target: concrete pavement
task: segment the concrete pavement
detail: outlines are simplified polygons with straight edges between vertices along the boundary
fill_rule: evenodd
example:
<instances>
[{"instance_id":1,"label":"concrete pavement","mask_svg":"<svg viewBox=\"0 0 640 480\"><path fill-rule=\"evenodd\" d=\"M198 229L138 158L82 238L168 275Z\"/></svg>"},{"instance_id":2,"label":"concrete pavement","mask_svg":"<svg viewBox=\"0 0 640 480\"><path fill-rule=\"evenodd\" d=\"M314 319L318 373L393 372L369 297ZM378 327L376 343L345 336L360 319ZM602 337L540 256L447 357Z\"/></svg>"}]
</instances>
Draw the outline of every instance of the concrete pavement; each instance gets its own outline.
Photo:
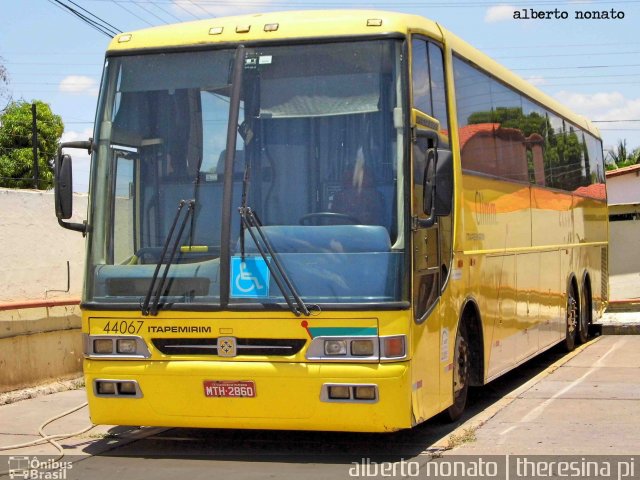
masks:
<instances>
[{"instance_id":1,"label":"concrete pavement","mask_svg":"<svg viewBox=\"0 0 640 480\"><path fill-rule=\"evenodd\" d=\"M587 344L567 361L557 366L553 365L541 375L505 397L501 408L479 414L474 431L474 439L453 449L447 453L481 455L494 454L587 455L638 455L640 451L640 336L602 336Z\"/></svg>"}]
</instances>

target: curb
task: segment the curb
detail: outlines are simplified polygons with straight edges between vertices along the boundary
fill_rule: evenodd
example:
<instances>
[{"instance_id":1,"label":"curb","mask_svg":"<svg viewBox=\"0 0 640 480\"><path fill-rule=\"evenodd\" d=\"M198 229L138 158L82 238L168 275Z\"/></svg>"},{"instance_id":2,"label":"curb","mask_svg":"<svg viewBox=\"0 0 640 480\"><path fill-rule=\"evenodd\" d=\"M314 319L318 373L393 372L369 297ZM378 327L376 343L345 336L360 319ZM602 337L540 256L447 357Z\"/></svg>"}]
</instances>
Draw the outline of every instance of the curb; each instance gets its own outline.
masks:
<instances>
[{"instance_id":1,"label":"curb","mask_svg":"<svg viewBox=\"0 0 640 480\"><path fill-rule=\"evenodd\" d=\"M640 312L640 300L634 299L633 300L629 299L630 300L610 300L607 307L606 312Z\"/></svg>"},{"instance_id":2,"label":"curb","mask_svg":"<svg viewBox=\"0 0 640 480\"><path fill-rule=\"evenodd\" d=\"M466 434L474 432L515 400L521 395L543 379L550 375L585 349L598 341L602 337L596 336L586 343L579 346L559 359L532 378L474 416L468 419L452 431L432 444L426 451L426 453L435 452L439 455L455 450L456 445L451 445L453 438L463 436Z\"/></svg>"},{"instance_id":3,"label":"curb","mask_svg":"<svg viewBox=\"0 0 640 480\"><path fill-rule=\"evenodd\" d=\"M594 324L594 327L599 328L602 335L640 335L640 324Z\"/></svg>"}]
</instances>

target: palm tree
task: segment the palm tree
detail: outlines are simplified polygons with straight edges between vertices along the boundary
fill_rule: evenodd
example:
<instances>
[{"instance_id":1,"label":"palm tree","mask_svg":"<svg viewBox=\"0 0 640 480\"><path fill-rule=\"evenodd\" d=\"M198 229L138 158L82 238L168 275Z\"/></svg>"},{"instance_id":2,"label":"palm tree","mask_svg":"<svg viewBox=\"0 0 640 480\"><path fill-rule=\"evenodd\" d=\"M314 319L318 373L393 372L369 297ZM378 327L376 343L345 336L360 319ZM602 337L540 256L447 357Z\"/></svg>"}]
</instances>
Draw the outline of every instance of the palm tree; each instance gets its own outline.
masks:
<instances>
[{"instance_id":1,"label":"palm tree","mask_svg":"<svg viewBox=\"0 0 640 480\"><path fill-rule=\"evenodd\" d=\"M637 148L630 153L627 147L626 138L625 140L618 140L618 143L615 149L616 150L612 149L607 152L612 160L613 160L614 168L620 168L636 164L640 158L640 148Z\"/></svg>"}]
</instances>

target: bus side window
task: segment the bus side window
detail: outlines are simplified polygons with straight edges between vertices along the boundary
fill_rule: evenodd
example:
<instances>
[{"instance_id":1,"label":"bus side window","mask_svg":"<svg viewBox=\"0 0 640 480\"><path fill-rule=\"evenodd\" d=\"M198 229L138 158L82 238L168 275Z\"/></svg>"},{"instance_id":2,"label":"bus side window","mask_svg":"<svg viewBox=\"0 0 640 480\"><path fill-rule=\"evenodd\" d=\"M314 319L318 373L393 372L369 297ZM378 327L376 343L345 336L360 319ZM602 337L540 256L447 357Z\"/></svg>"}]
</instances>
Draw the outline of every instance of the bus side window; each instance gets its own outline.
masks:
<instances>
[{"instance_id":1,"label":"bus side window","mask_svg":"<svg viewBox=\"0 0 640 480\"><path fill-rule=\"evenodd\" d=\"M448 136L448 118L446 102L446 88L445 84L443 54L441 48L435 44L420 38L414 38L412 42L412 69L413 103L415 108L438 120L440 124L440 134Z\"/></svg>"}]
</instances>

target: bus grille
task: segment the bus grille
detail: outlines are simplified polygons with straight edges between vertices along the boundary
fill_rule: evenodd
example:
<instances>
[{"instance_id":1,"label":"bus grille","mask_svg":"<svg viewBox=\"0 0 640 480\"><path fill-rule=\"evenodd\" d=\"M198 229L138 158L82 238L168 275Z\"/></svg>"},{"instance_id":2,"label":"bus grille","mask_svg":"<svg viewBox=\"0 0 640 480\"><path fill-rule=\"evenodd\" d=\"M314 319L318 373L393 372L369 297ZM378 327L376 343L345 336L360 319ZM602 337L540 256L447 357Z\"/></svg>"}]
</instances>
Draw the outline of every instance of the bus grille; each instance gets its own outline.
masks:
<instances>
[{"instance_id":1,"label":"bus grille","mask_svg":"<svg viewBox=\"0 0 640 480\"><path fill-rule=\"evenodd\" d=\"M237 338L237 355L270 356L289 356L297 354L303 347L307 341L303 339L267 339L245 338ZM153 346L165 355L217 355L217 338L157 338L152 340Z\"/></svg>"}]
</instances>

